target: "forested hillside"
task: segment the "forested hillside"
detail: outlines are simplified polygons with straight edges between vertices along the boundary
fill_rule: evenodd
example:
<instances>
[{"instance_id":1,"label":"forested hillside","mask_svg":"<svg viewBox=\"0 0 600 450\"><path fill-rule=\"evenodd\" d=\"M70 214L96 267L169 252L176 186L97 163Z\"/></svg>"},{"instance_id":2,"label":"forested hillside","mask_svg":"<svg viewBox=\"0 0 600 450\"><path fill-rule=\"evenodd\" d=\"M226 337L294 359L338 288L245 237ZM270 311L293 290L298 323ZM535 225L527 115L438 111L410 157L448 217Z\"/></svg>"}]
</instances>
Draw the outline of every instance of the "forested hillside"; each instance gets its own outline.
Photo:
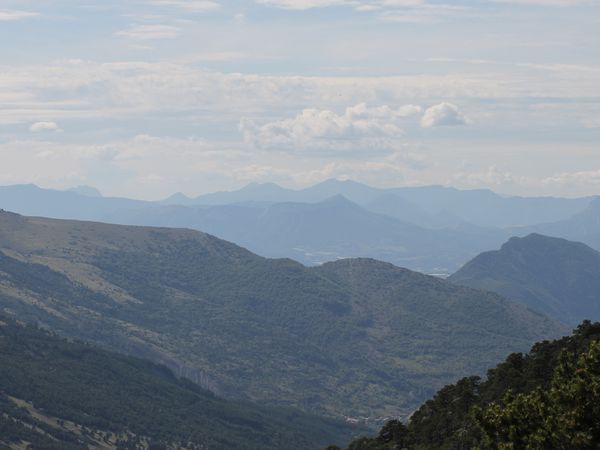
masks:
<instances>
[{"instance_id":1,"label":"forested hillside","mask_svg":"<svg viewBox=\"0 0 600 450\"><path fill-rule=\"evenodd\" d=\"M397 449L420 450L481 449L499 450L508 449L567 449L578 450L597 449L600 441L600 323L583 322L572 335L555 341L545 341L535 344L528 354L513 353L505 361L488 371L485 381L477 376L468 377L443 388L430 400L424 403L411 417L407 425L397 421L389 421L375 438L361 438L352 442L347 450L388 450Z\"/></svg>"},{"instance_id":2,"label":"forested hillside","mask_svg":"<svg viewBox=\"0 0 600 450\"><path fill-rule=\"evenodd\" d=\"M547 316L573 326L585 319L600 320L600 253L584 244L536 234L532 234L523 238L511 238L500 250L485 252L475 258L450 277L449 281L462 285L493 291L510 299L523 304Z\"/></svg>"},{"instance_id":3,"label":"forested hillside","mask_svg":"<svg viewBox=\"0 0 600 450\"><path fill-rule=\"evenodd\" d=\"M80 343L67 341L36 328L24 325L4 316L0 316L0 449L29 442L33 449L86 449L90 448L147 449L277 449L286 448L307 450L341 440L348 440L358 429L347 424L308 415L292 409L262 407L246 403L223 400L187 380L179 380L165 367L143 360L111 353Z\"/></svg>"},{"instance_id":4,"label":"forested hillside","mask_svg":"<svg viewBox=\"0 0 600 450\"><path fill-rule=\"evenodd\" d=\"M563 334L564 327L494 294L459 287L439 279L368 259L341 261L310 269L290 260L264 259L232 244L195 231L124 226L33 218L3 212L0 216L0 308L15 317L40 324L68 336L80 338L111 349L155 360L220 395L300 408L304 410L337 417L363 418L372 423L383 417L405 416L443 385L467 373L479 373L511 351L526 350L534 341Z\"/></svg>"}]
</instances>

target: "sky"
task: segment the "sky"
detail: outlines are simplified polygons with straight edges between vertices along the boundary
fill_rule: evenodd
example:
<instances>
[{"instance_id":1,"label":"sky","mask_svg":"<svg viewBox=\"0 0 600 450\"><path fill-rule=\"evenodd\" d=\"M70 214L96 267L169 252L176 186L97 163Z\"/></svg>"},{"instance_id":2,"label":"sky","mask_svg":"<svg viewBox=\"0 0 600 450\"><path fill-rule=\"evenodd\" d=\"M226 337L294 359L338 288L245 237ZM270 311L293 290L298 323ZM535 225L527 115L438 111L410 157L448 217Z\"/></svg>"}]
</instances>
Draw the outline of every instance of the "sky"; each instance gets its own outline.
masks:
<instances>
[{"instance_id":1,"label":"sky","mask_svg":"<svg viewBox=\"0 0 600 450\"><path fill-rule=\"evenodd\" d=\"M31 183L48 188L62 189L91 184L106 195L158 200L179 191L191 196L214 191L235 189L251 182L273 182L298 189L331 178L350 179L381 187L439 184L461 188L488 188L508 195L600 196L600 0L228 0L0 0L0 185Z\"/></svg>"}]
</instances>

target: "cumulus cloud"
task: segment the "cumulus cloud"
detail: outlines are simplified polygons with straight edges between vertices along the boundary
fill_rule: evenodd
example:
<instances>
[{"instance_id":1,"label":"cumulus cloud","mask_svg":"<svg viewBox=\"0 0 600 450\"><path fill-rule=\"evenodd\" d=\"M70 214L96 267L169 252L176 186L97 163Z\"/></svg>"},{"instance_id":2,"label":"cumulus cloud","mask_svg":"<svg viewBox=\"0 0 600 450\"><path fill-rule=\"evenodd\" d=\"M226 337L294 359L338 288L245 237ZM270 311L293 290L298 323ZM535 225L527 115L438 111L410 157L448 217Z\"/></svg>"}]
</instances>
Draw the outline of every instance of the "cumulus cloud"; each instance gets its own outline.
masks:
<instances>
[{"instance_id":1,"label":"cumulus cloud","mask_svg":"<svg viewBox=\"0 0 600 450\"><path fill-rule=\"evenodd\" d=\"M425 112L421 120L421 127L428 128L442 126L455 126L468 124L468 119L462 114L457 106L451 103L443 102L442 103L429 107Z\"/></svg>"},{"instance_id":2,"label":"cumulus cloud","mask_svg":"<svg viewBox=\"0 0 600 450\"><path fill-rule=\"evenodd\" d=\"M180 31L180 28L174 26L164 25L132 25L129 29L120 31L116 33L116 36L136 40L171 39L177 37Z\"/></svg>"},{"instance_id":3,"label":"cumulus cloud","mask_svg":"<svg viewBox=\"0 0 600 450\"><path fill-rule=\"evenodd\" d=\"M40 15L35 12L24 11L18 10L12 10L0 9L0 21L15 21L29 18L34 17Z\"/></svg>"},{"instance_id":4,"label":"cumulus cloud","mask_svg":"<svg viewBox=\"0 0 600 450\"><path fill-rule=\"evenodd\" d=\"M40 121L42 122L37 122L31 125L30 127L30 131L35 133L42 132L57 132L62 131L58 125L57 123L49 121Z\"/></svg>"},{"instance_id":5,"label":"cumulus cloud","mask_svg":"<svg viewBox=\"0 0 600 450\"><path fill-rule=\"evenodd\" d=\"M305 109L295 117L259 125L245 119L241 121L240 128L246 142L258 148L281 150L320 150L327 151L378 150L389 149L394 146L392 140L403 135L402 120L420 113L421 107L413 105L406 105L395 109L385 105L370 108L364 102L351 107L347 107L343 113L339 114L331 110L312 108Z\"/></svg>"}]
</instances>

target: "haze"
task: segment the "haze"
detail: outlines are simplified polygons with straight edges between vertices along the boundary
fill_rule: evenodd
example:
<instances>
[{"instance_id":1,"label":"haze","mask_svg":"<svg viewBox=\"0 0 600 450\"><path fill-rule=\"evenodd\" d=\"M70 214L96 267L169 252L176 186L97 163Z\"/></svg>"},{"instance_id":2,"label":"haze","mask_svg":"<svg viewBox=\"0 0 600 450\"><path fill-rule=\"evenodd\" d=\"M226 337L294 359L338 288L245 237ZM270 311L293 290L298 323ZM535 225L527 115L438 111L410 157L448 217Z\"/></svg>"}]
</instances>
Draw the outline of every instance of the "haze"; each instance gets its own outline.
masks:
<instances>
[{"instance_id":1,"label":"haze","mask_svg":"<svg viewBox=\"0 0 600 450\"><path fill-rule=\"evenodd\" d=\"M296 189L330 178L350 179L381 187L440 184L462 188L488 187L505 194L577 196L596 194L600 183L600 32L600 3L592 0L436 1L414 0L265 0L249 1L175 0L86 1L54 0L0 0L0 185L34 183L46 188L60 189L90 184L106 195L158 200L178 191L192 196L211 191L236 189L250 182L273 182Z\"/></svg>"}]
</instances>

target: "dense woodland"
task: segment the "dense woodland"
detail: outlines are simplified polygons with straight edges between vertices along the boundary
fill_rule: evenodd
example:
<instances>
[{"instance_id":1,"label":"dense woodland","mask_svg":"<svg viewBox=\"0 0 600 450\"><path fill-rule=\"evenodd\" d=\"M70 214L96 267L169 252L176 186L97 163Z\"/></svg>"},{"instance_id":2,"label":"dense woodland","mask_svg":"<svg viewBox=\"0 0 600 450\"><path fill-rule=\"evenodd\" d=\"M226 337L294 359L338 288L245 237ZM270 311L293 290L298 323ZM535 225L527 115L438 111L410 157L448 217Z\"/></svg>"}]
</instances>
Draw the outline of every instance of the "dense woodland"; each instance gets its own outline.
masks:
<instances>
[{"instance_id":1,"label":"dense woodland","mask_svg":"<svg viewBox=\"0 0 600 450\"><path fill-rule=\"evenodd\" d=\"M512 351L525 351L537 340L560 336L569 329L495 294L451 284L443 280L370 259L348 259L310 268L288 259L265 259L233 244L196 231L125 226L24 217L7 213L0 215L0 307L24 321L38 323L61 334L159 362L222 396L296 407L322 416L359 418L378 426L385 417L404 417L443 386L467 373L481 373Z\"/></svg>"},{"instance_id":2,"label":"dense woodland","mask_svg":"<svg viewBox=\"0 0 600 450\"><path fill-rule=\"evenodd\" d=\"M532 450L557 449L588 450L597 449L600 442L600 323L583 322L571 335L558 340L536 343L528 354L513 353L505 361L489 371L485 380L476 376L464 378L442 389L414 413L406 425L396 420L388 422L375 438L360 438L351 443L347 450L401 450L465 449Z\"/></svg>"},{"instance_id":3,"label":"dense woodland","mask_svg":"<svg viewBox=\"0 0 600 450\"><path fill-rule=\"evenodd\" d=\"M583 322L572 336L555 341L544 340L565 334L565 326L493 293L466 287L368 258L348 259L309 268L288 259L265 259L237 246L196 231L123 226L24 217L0 212L0 308L8 315L0 317L0 446L30 445L34 448L303 449L342 445L361 435L372 433L389 417L401 419L388 421L375 438L356 438L348 449L529 449L564 448L567 441L583 449L594 448L598 412L595 405L600 348L591 342L600 339L600 323ZM524 350L538 340L529 354L513 353L482 380L483 370L511 352ZM444 384L470 372L474 375L442 388ZM53 330L56 336L15 319ZM138 356L147 360L111 353L102 348ZM100 346L64 340L59 335Z\"/></svg>"},{"instance_id":4,"label":"dense woodland","mask_svg":"<svg viewBox=\"0 0 600 450\"><path fill-rule=\"evenodd\" d=\"M165 367L143 360L107 352L85 344L68 341L31 326L25 326L0 315L0 448L28 441L34 449L79 449L92 447L127 449L145 448L154 449L177 448L200 449L303 449L323 446L330 442L345 441L361 429L344 423L308 415L292 409L263 407L242 402L224 400L188 381L178 379Z\"/></svg>"}]
</instances>

